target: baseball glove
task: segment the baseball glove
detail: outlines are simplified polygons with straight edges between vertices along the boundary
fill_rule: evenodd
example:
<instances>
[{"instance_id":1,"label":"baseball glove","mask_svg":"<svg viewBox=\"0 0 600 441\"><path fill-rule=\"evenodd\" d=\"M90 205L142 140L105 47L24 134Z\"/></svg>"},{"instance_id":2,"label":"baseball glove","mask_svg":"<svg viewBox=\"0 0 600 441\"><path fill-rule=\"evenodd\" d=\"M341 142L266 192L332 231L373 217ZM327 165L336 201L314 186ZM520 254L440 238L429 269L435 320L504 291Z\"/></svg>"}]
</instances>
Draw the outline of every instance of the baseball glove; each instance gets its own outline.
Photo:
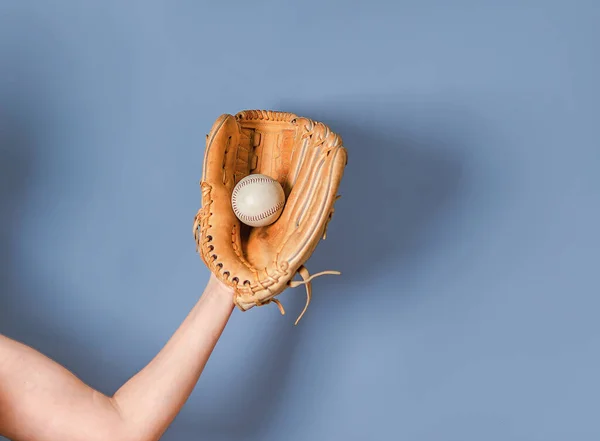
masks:
<instances>
[{"instance_id":1,"label":"baseball glove","mask_svg":"<svg viewBox=\"0 0 600 441\"><path fill-rule=\"evenodd\" d=\"M347 152L340 137L323 123L289 113L275 111L249 110L232 115L224 114L216 120L207 136L201 184L202 204L194 219L193 232L199 254L211 272L225 284L233 288L235 305L242 311L275 302L282 314L286 314L282 304L276 297L289 287L293 288L302 285L306 287L306 305L295 323L304 315L311 300L311 279L324 274L341 274L336 271L325 271L311 276L304 265L322 238L326 238L327 228L334 212L334 203L340 196L336 195L347 161ZM263 227L250 227L240 222L234 213L231 203L232 190L239 180L251 174L264 174L278 181L283 187L286 199L284 208L279 218L273 224ZM302 280L293 280L298 273Z\"/></svg>"}]
</instances>

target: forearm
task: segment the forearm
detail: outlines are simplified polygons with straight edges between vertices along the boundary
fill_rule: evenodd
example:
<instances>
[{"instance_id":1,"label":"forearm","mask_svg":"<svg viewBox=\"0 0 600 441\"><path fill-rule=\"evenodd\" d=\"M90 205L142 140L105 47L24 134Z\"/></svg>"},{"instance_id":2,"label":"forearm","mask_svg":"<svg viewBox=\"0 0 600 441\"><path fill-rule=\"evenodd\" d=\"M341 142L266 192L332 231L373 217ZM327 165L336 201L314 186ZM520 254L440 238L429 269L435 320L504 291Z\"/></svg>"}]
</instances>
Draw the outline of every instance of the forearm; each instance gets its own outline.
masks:
<instances>
[{"instance_id":1,"label":"forearm","mask_svg":"<svg viewBox=\"0 0 600 441\"><path fill-rule=\"evenodd\" d=\"M149 364L117 391L112 400L123 418L138 433L144 433L143 440L158 439L177 414L191 393L233 310L231 295L223 295L222 288L212 277L207 289L184 321L165 346Z\"/></svg>"},{"instance_id":2,"label":"forearm","mask_svg":"<svg viewBox=\"0 0 600 441\"><path fill-rule=\"evenodd\" d=\"M189 397L233 310L232 295L213 277L197 303L167 343L151 362L129 380L110 398L86 385L65 368L29 347L0 336L0 434L18 441L84 441L106 440L115 441L143 441L159 439Z\"/></svg>"}]
</instances>

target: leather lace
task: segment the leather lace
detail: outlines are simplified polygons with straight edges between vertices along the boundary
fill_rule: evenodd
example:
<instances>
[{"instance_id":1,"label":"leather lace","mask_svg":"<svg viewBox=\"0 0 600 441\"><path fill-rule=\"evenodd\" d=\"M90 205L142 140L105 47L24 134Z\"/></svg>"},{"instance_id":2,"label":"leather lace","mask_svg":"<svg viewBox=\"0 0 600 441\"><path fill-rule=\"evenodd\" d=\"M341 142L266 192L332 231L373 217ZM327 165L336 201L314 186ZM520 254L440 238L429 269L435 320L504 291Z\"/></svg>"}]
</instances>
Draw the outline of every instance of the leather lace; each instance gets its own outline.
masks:
<instances>
[{"instance_id":1,"label":"leather lace","mask_svg":"<svg viewBox=\"0 0 600 441\"><path fill-rule=\"evenodd\" d=\"M334 275L341 275L340 271L324 271L310 275L310 274L306 267L302 265L299 269L297 273L301 276L303 280L299 281L290 281L288 285L292 288L302 285L306 286L306 292L307 296L306 303L304 308L293 325L297 325L300 320L307 310L311 300L312 294L312 288L311 281L315 278L320 276L329 274ZM283 314L283 308L280 302L273 300L278 306Z\"/></svg>"}]
</instances>

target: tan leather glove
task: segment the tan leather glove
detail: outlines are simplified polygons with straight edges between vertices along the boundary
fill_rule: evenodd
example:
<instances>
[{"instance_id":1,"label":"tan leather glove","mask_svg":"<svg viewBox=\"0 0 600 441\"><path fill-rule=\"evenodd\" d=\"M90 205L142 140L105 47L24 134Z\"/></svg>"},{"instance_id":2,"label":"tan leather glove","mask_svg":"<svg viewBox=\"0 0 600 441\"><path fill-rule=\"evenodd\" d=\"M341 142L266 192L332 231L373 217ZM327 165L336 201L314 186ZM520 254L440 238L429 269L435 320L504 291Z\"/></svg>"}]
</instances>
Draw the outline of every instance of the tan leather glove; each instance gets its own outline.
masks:
<instances>
[{"instance_id":1,"label":"tan leather glove","mask_svg":"<svg viewBox=\"0 0 600 441\"><path fill-rule=\"evenodd\" d=\"M322 274L340 274L335 271L326 271L310 276L304 265L321 239L325 239L328 225L334 211L334 203L340 197L336 195L347 161L347 152L340 137L322 123L288 113L274 111L248 110L232 115L224 114L215 121L207 137L201 184L202 205L194 220L193 231L198 251L207 267L221 281L234 289L234 302L241 311L273 302L285 313L284 308L276 297L289 287L305 285L307 296L306 305L295 323L296 325L309 305L311 297L311 279ZM249 174L262 174L275 178L282 186L287 199L281 216L272 224L264 227L250 227L240 222L234 214L231 203L232 190L238 181ZM296 274L300 275L303 280L293 281Z\"/></svg>"}]
</instances>

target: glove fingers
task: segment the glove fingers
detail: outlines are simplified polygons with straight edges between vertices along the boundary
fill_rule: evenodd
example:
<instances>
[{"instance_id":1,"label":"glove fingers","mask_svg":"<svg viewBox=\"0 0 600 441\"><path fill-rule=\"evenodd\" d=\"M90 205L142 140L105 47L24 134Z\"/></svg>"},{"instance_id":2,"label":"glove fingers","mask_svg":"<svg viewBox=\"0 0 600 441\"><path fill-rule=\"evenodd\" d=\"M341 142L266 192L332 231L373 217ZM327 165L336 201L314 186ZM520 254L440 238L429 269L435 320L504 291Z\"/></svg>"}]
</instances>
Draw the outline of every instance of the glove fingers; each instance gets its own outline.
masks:
<instances>
[{"instance_id":1,"label":"glove fingers","mask_svg":"<svg viewBox=\"0 0 600 441\"><path fill-rule=\"evenodd\" d=\"M214 187L219 186L223 186L231 192L236 182L236 172L238 164L238 151L241 133L234 117L226 114L218 118L213 125L210 132L207 136L205 157L203 167L203 176L202 180L209 183ZM246 158L245 169L249 168L248 167Z\"/></svg>"},{"instance_id":2,"label":"glove fingers","mask_svg":"<svg viewBox=\"0 0 600 441\"><path fill-rule=\"evenodd\" d=\"M290 113L267 111L241 111L236 116L241 128L242 137L239 156L243 155L241 150L247 145L249 158L249 171L266 175L278 181L282 186L287 197L291 187L288 183L288 176L292 152L294 148L297 129L296 125L292 122L296 116Z\"/></svg>"},{"instance_id":3,"label":"glove fingers","mask_svg":"<svg viewBox=\"0 0 600 441\"><path fill-rule=\"evenodd\" d=\"M298 118L297 123L300 129L299 140L292 157L291 170L289 176L289 181L292 189L286 202L285 208L280 218L282 224L289 225L289 228L298 228L309 208L315 203L314 198L317 193L322 191L327 182L322 177L322 173L327 174L326 168L332 161L332 153L338 151L342 145L341 138L323 124L304 118Z\"/></svg>"},{"instance_id":4,"label":"glove fingers","mask_svg":"<svg viewBox=\"0 0 600 441\"><path fill-rule=\"evenodd\" d=\"M281 259L285 259L293 266L300 264L303 257L311 254L324 234L333 212L339 186L347 160L346 149L340 146L315 162L307 178L309 184L306 191L295 193L296 199L295 204L296 208L290 217L288 234L281 245L279 253Z\"/></svg>"}]
</instances>

